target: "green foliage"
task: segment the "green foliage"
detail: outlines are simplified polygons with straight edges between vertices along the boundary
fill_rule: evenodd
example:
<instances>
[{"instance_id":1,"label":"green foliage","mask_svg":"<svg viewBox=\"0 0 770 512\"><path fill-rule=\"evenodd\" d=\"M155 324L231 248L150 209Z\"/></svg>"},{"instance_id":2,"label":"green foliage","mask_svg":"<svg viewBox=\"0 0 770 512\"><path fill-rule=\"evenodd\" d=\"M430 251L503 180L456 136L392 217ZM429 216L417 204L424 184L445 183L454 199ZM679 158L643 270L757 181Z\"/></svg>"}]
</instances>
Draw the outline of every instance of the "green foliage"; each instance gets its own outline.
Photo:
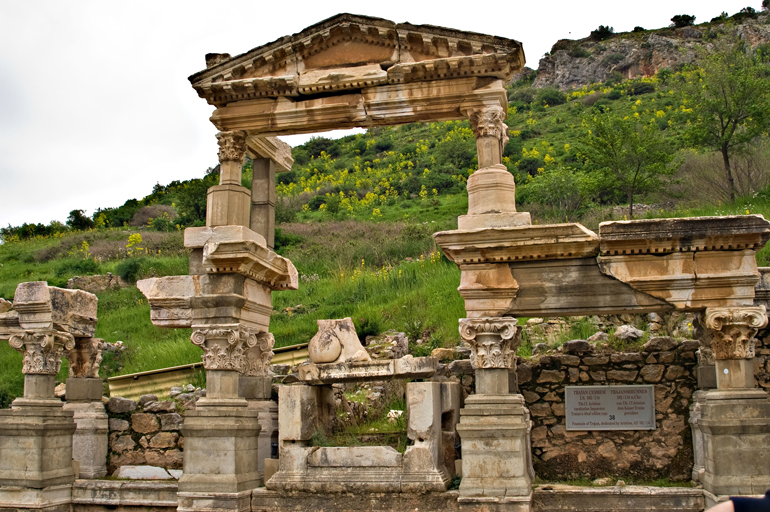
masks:
<instances>
[{"instance_id":1,"label":"green foliage","mask_svg":"<svg viewBox=\"0 0 770 512\"><path fill-rule=\"evenodd\" d=\"M61 277L78 275L81 276L98 274L100 271L100 266L94 259L69 259L61 262L56 269L56 276Z\"/></svg>"},{"instance_id":2,"label":"green foliage","mask_svg":"<svg viewBox=\"0 0 770 512\"><path fill-rule=\"evenodd\" d=\"M643 27L639 26L635 26L632 32L636 33L639 32L644 32L645 30Z\"/></svg>"},{"instance_id":3,"label":"green foliage","mask_svg":"<svg viewBox=\"0 0 770 512\"><path fill-rule=\"evenodd\" d=\"M366 337L380 334L382 331L381 320L376 316L367 316L363 317L357 317L354 319L354 323L357 335L362 344L365 343Z\"/></svg>"},{"instance_id":4,"label":"green foliage","mask_svg":"<svg viewBox=\"0 0 770 512\"><path fill-rule=\"evenodd\" d=\"M566 95L562 91L557 88L542 88L538 90L536 97L538 103L553 106L564 104L566 101Z\"/></svg>"},{"instance_id":5,"label":"green foliage","mask_svg":"<svg viewBox=\"0 0 770 512\"><path fill-rule=\"evenodd\" d=\"M139 278L142 265L140 258L131 258L123 261L118 264L115 270L116 273L120 278L129 283L135 283Z\"/></svg>"},{"instance_id":6,"label":"green foliage","mask_svg":"<svg viewBox=\"0 0 770 512\"><path fill-rule=\"evenodd\" d=\"M676 15L671 18L672 25L671 26L676 28L680 28L693 25L695 20L695 16L689 15Z\"/></svg>"},{"instance_id":7,"label":"green foliage","mask_svg":"<svg viewBox=\"0 0 770 512\"><path fill-rule=\"evenodd\" d=\"M633 96L651 93L656 91L655 85L653 83L640 81L634 81L636 82L631 82L626 86L626 91L629 96Z\"/></svg>"},{"instance_id":8,"label":"green foliage","mask_svg":"<svg viewBox=\"0 0 770 512\"><path fill-rule=\"evenodd\" d=\"M81 230L85 230L93 228L95 225L94 221L88 217L84 215L84 210L75 209L71 211L66 222L72 229Z\"/></svg>"},{"instance_id":9,"label":"green foliage","mask_svg":"<svg viewBox=\"0 0 770 512\"><path fill-rule=\"evenodd\" d=\"M693 116L688 134L690 142L721 152L724 168L730 187L730 199L734 201L736 197L736 189L730 157L760 135L767 133L767 126L770 121L770 81L766 67L761 60L762 55L747 49L742 41L720 38L712 50L701 55L700 68L691 72L684 87L685 94L693 108Z\"/></svg>"},{"instance_id":10,"label":"green foliage","mask_svg":"<svg viewBox=\"0 0 770 512\"><path fill-rule=\"evenodd\" d=\"M623 118L611 113L604 113L585 118L587 132L581 140L586 155L591 166L602 174L602 187L612 192L622 193L627 198L629 205L629 217L633 219L633 207L635 195L659 191L666 183L664 178L673 174L676 169L674 163L675 155L671 152L670 147L661 136L657 128L650 125L642 125L632 118Z\"/></svg>"},{"instance_id":11,"label":"green foliage","mask_svg":"<svg viewBox=\"0 0 770 512\"><path fill-rule=\"evenodd\" d=\"M762 9L765 10L770 10L770 0L763 0L762 3Z\"/></svg>"},{"instance_id":12,"label":"green foliage","mask_svg":"<svg viewBox=\"0 0 770 512\"><path fill-rule=\"evenodd\" d=\"M274 233L274 250L279 253L283 252L283 250L300 243L303 241L303 237L286 231L276 226Z\"/></svg>"},{"instance_id":13,"label":"green foliage","mask_svg":"<svg viewBox=\"0 0 770 512\"><path fill-rule=\"evenodd\" d=\"M596 30L591 31L589 36L591 40L598 41L602 41L610 38L614 33L614 28L609 26L600 25Z\"/></svg>"},{"instance_id":14,"label":"green foliage","mask_svg":"<svg viewBox=\"0 0 770 512\"><path fill-rule=\"evenodd\" d=\"M588 58L591 54L586 49L579 45L575 45L568 51L568 55L573 58Z\"/></svg>"},{"instance_id":15,"label":"green foliage","mask_svg":"<svg viewBox=\"0 0 770 512\"><path fill-rule=\"evenodd\" d=\"M588 173L567 167L558 166L543 171L529 187L530 196L533 201L551 210L554 216L567 222L576 220L581 212L588 206L594 195L597 186L594 179Z\"/></svg>"}]
</instances>

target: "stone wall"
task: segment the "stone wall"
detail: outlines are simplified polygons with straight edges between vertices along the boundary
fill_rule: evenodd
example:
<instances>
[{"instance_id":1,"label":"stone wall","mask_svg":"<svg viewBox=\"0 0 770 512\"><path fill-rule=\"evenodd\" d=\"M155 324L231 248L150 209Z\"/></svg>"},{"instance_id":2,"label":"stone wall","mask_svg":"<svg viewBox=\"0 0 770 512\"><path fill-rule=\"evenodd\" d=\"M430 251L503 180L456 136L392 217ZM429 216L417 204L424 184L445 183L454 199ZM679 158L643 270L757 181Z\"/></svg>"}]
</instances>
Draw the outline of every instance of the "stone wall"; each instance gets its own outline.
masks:
<instances>
[{"instance_id":1,"label":"stone wall","mask_svg":"<svg viewBox=\"0 0 770 512\"><path fill-rule=\"evenodd\" d=\"M168 469L183 469L183 455L184 439L180 432L182 425L182 416L177 412L176 403L172 401L159 401L155 395L145 395L140 398L138 402L120 397L111 397L106 407L109 418L109 437L108 474L112 474L119 466L132 465L148 465L162 467Z\"/></svg>"}]
</instances>

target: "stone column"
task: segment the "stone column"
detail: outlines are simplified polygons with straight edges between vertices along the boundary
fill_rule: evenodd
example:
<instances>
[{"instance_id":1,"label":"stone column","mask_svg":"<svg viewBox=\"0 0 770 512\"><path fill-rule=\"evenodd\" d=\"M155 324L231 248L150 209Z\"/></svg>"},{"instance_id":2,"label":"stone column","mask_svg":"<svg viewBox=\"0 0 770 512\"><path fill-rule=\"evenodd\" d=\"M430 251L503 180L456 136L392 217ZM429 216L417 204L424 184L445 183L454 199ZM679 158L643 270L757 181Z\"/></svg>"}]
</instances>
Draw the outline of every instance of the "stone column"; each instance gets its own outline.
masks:
<instances>
[{"instance_id":1,"label":"stone column","mask_svg":"<svg viewBox=\"0 0 770 512\"><path fill-rule=\"evenodd\" d=\"M515 196L515 183L512 175L502 163L503 150L508 140L507 127L503 122L507 114L501 105L491 105L486 107L469 109L468 115L477 143L479 169L471 175L467 183L469 202L468 215L458 217L458 226L460 230L490 227L506 227L527 225L531 224L530 214L516 211Z\"/></svg>"},{"instance_id":2,"label":"stone column","mask_svg":"<svg viewBox=\"0 0 770 512\"><path fill-rule=\"evenodd\" d=\"M209 188L207 195L207 203L206 226L211 227L230 225L249 227L250 201L250 191L241 185L241 171L244 160L246 147L245 140L245 133L241 131L218 132L217 138L220 149L218 154L220 165L220 184Z\"/></svg>"},{"instance_id":3,"label":"stone column","mask_svg":"<svg viewBox=\"0 0 770 512\"><path fill-rule=\"evenodd\" d=\"M184 472L178 483L179 511L223 510L250 511L250 493L261 484L257 469L259 424L257 411L248 409L246 400L239 397L239 373L243 368L245 350L257 344L257 332L234 323L219 325L193 326L192 342L203 349L203 364L206 371L207 387L207 396L199 400L195 409L185 413L182 432L185 437Z\"/></svg>"},{"instance_id":4,"label":"stone column","mask_svg":"<svg viewBox=\"0 0 770 512\"><path fill-rule=\"evenodd\" d=\"M270 158L256 158L252 160L253 172L251 195L251 217L250 224L251 230L262 235L265 239L269 248L274 249L275 210L276 192L275 178L276 174L276 163Z\"/></svg>"},{"instance_id":5,"label":"stone column","mask_svg":"<svg viewBox=\"0 0 770 512\"><path fill-rule=\"evenodd\" d=\"M72 412L63 410L61 401L54 397L55 377L59 370L63 353L74 347L74 337L70 334L51 329L41 330L27 330L10 336L9 342L12 347L23 354L24 395L14 400L9 410L0 410L0 509L12 508L16 510L23 501L25 508L68 511L70 507L71 485L75 478L72 462L72 438L75 427Z\"/></svg>"},{"instance_id":6,"label":"stone column","mask_svg":"<svg viewBox=\"0 0 770 512\"><path fill-rule=\"evenodd\" d=\"M278 406L276 402L271 400L272 388L272 376L270 368L275 340L272 334L268 332L261 332L256 335L257 343L252 347L248 347L244 352L244 363L239 383L239 395L247 400L249 409L258 411L260 428L258 446L258 469L261 479L263 479L265 460L272 458L272 443L277 442L278 430Z\"/></svg>"},{"instance_id":7,"label":"stone column","mask_svg":"<svg viewBox=\"0 0 770 512\"><path fill-rule=\"evenodd\" d=\"M66 382L66 402L64 410L73 412L77 427L73 437L73 459L79 464L79 478L94 479L107 475L108 435L108 418L102 400L103 382L98 376L103 340L95 338L75 338L75 347L67 353L69 364L69 377Z\"/></svg>"},{"instance_id":8,"label":"stone column","mask_svg":"<svg viewBox=\"0 0 770 512\"><path fill-rule=\"evenodd\" d=\"M706 391L699 397L701 414L698 421L702 435L704 468L701 478L709 507L719 496L763 494L770 485L770 459L767 455L767 448L770 444L770 401L766 392L757 388L753 375L754 337L758 329L764 327L767 323L765 308L761 307L737 307L707 308L698 320L703 328L701 342L709 344L713 352L717 374L717 389Z\"/></svg>"},{"instance_id":9,"label":"stone column","mask_svg":"<svg viewBox=\"0 0 770 512\"><path fill-rule=\"evenodd\" d=\"M531 426L529 412L521 395L510 393L509 371L515 370L515 352L521 341L521 328L517 326L515 318L495 317L489 318L460 319L460 335L471 347L471 363L475 370L476 393L466 399L465 406L460 412L460 422L456 428L461 438L463 478L459 488L460 502L478 502L498 503L508 510L529 511L534 477L531 458L530 430Z\"/></svg>"}]
</instances>

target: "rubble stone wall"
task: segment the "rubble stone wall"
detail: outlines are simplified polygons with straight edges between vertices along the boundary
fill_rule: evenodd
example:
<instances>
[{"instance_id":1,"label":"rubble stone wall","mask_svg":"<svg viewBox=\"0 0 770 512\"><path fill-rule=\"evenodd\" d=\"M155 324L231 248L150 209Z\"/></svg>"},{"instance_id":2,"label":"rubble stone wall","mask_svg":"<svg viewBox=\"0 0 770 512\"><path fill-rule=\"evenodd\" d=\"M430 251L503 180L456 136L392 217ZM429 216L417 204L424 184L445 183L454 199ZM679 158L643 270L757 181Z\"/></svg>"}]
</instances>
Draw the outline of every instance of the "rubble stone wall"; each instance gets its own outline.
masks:
<instances>
[{"instance_id":1,"label":"rubble stone wall","mask_svg":"<svg viewBox=\"0 0 770 512\"><path fill-rule=\"evenodd\" d=\"M152 396L145 395L138 402L120 397L111 397L106 407L109 418L109 440L108 473L112 474L119 467L129 465L148 465L162 467L168 469L183 469L183 457L184 439L180 431L182 424L182 416L176 411L176 404L172 401L162 401L152 400Z\"/></svg>"}]
</instances>

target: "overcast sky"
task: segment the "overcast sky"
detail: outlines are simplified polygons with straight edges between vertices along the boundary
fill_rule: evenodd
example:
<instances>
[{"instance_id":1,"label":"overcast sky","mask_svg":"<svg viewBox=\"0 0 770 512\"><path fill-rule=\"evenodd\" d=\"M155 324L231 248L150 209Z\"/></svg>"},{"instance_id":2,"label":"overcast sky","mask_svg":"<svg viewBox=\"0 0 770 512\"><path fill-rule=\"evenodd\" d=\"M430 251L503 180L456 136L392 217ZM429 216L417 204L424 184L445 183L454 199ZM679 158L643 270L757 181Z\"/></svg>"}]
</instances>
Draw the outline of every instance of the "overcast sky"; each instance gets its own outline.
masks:
<instances>
[{"instance_id":1,"label":"overcast sky","mask_svg":"<svg viewBox=\"0 0 770 512\"><path fill-rule=\"evenodd\" d=\"M706 21L726 10L731 15L747 5L759 10L762 0L650 0L640 3L611 0L523 2L512 0L501 2L342 1L296 0L290 2L244 1L76 1L0 0L0 226L66 220L69 210L84 209L90 215L97 207L114 207L149 194L154 184L200 177L217 162L216 130L208 119L213 110L191 87L186 77L205 68L204 55L210 52L236 55L299 30L341 12L381 17L393 21L436 25L516 39L523 43L528 66L536 69L539 58L559 39L585 37L600 24L613 26L616 31L630 31L636 26L654 29L668 25L673 14L696 15L696 23Z\"/></svg>"}]
</instances>

